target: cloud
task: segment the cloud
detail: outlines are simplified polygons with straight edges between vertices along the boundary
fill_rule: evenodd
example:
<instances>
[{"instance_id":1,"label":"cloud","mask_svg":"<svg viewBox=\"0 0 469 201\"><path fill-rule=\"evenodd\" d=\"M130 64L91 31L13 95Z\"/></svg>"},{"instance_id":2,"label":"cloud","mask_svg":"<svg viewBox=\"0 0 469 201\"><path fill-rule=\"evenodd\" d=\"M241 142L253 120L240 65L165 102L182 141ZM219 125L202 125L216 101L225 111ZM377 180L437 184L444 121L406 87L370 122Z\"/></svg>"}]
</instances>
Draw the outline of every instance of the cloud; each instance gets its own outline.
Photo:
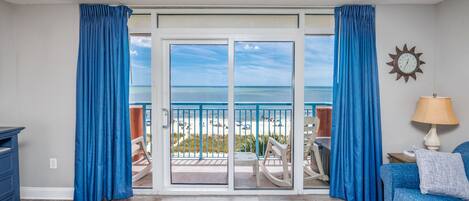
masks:
<instances>
[{"instance_id":1,"label":"cloud","mask_svg":"<svg viewBox=\"0 0 469 201\"><path fill-rule=\"evenodd\" d=\"M305 67L304 72L305 86L331 86L333 81L334 49L334 36L307 36L305 40Z\"/></svg>"},{"instance_id":2,"label":"cloud","mask_svg":"<svg viewBox=\"0 0 469 201\"><path fill-rule=\"evenodd\" d=\"M131 49L130 51L130 55L133 56L137 56L138 54L137 50L133 50Z\"/></svg>"},{"instance_id":3,"label":"cloud","mask_svg":"<svg viewBox=\"0 0 469 201\"><path fill-rule=\"evenodd\" d=\"M261 48L257 45L251 44L250 43L246 43L243 48L245 50L258 50Z\"/></svg>"},{"instance_id":4,"label":"cloud","mask_svg":"<svg viewBox=\"0 0 469 201\"><path fill-rule=\"evenodd\" d=\"M235 70L235 85L240 86L292 86L292 68L274 68L259 66L242 66Z\"/></svg>"},{"instance_id":5,"label":"cloud","mask_svg":"<svg viewBox=\"0 0 469 201\"><path fill-rule=\"evenodd\" d=\"M191 64L195 61L201 61L205 62L210 61L218 61L227 60L228 54L228 45L195 45L177 44L175 45L171 45L171 56L176 59L180 62L185 62L182 60L192 60Z\"/></svg>"},{"instance_id":6,"label":"cloud","mask_svg":"<svg viewBox=\"0 0 469 201\"><path fill-rule=\"evenodd\" d=\"M238 86L254 86L258 85L263 86L290 86L292 83L292 76L294 64L293 43L291 42L237 42L235 46L235 84Z\"/></svg>"},{"instance_id":7,"label":"cloud","mask_svg":"<svg viewBox=\"0 0 469 201\"><path fill-rule=\"evenodd\" d=\"M132 46L143 47L147 48L151 48L151 39L150 37L142 36L132 36L130 41Z\"/></svg>"}]
</instances>

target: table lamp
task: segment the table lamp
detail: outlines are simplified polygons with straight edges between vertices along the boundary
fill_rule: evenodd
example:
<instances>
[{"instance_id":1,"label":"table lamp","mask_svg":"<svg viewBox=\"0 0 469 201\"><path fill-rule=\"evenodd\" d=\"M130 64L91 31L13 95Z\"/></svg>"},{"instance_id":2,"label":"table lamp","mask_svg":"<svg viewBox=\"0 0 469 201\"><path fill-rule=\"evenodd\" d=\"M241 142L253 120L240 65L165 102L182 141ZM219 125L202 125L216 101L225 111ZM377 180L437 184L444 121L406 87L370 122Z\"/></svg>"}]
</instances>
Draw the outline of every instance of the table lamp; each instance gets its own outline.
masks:
<instances>
[{"instance_id":1,"label":"table lamp","mask_svg":"<svg viewBox=\"0 0 469 201\"><path fill-rule=\"evenodd\" d=\"M424 138L424 143L428 150L438 150L440 146L440 141L437 132L436 125L456 125L459 123L453 111L451 98L447 97L437 97L435 94L433 97L425 96L420 97L419 101L418 101L416 110L412 118L412 121L423 123L431 124L431 128L428 133Z\"/></svg>"}]
</instances>

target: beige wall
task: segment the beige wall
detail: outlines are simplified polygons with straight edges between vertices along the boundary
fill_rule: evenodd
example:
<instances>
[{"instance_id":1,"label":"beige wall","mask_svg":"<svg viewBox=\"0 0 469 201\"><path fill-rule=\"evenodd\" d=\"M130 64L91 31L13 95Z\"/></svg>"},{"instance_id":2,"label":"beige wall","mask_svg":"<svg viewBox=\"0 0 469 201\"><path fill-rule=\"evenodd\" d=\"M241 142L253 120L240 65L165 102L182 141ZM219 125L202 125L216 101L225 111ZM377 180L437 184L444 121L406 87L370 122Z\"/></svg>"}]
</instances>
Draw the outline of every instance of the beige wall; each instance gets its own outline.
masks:
<instances>
[{"instance_id":1,"label":"beige wall","mask_svg":"<svg viewBox=\"0 0 469 201\"><path fill-rule=\"evenodd\" d=\"M0 53L0 94L6 93L13 96L5 101L2 94L0 105L0 125L20 125L28 127L21 135L20 140L21 185L33 187L73 187L74 153L75 94L75 80L78 42L79 14L77 5L12 6L0 1L0 38L1 44ZM445 8L455 5L445 4L441 9L431 5L421 6L377 6L376 15L377 43L380 82L383 134L383 152L397 152L414 145L420 145L427 127L410 124L410 118L415 108L415 104L419 96L432 94L434 72L436 65L436 39L443 36L435 35L436 10L448 14ZM455 48L459 48L458 54L445 53L442 60L447 62L444 66L452 69L439 74L439 93L455 97L455 106L462 122L461 127L442 136L443 150L450 150L459 142L468 139L462 130L467 123L468 111L464 109L463 102L468 102L463 89L453 88L455 86L464 87L464 76L469 72L460 73L461 68L465 68L464 57L452 58L463 53L469 45L460 46L459 41L447 38L452 45L444 48L450 51ZM395 81L395 75L388 74L390 67L385 64L389 59L387 54L393 52L395 45L401 45L405 43L417 46L417 50L424 53L423 58L427 63L423 67L424 74L419 74L417 81L411 80L406 84L403 80ZM49 169L49 160L52 156L58 159L58 169ZM464 37L465 32L452 31L453 37ZM442 83L442 80L453 79L450 84ZM447 19L446 15L439 13L438 16ZM449 20L441 23L448 27ZM461 113L467 114L465 119ZM463 14L464 9L458 9ZM16 47L16 51L10 51Z\"/></svg>"}]
</instances>

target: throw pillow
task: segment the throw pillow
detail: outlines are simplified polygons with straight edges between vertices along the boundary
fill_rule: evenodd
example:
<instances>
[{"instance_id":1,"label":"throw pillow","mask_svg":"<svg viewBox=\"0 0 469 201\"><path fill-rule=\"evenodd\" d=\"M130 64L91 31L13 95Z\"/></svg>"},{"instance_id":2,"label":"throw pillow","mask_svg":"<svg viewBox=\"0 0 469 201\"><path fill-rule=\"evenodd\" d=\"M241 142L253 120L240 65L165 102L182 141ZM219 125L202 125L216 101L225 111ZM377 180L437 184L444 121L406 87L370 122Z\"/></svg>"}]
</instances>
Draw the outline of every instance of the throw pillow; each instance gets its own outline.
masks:
<instances>
[{"instance_id":1,"label":"throw pillow","mask_svg":"<svg viewBox=\"0 0 469 201\"><path fill-rule=\"evenodd\" d=\"M467 178L461 154L457 153L446 153L420 149L415 151L420 180L420 189L422 194L433 194L457 197L465 200L469 200L469 182Z\"/></svg>"}]
</instances>

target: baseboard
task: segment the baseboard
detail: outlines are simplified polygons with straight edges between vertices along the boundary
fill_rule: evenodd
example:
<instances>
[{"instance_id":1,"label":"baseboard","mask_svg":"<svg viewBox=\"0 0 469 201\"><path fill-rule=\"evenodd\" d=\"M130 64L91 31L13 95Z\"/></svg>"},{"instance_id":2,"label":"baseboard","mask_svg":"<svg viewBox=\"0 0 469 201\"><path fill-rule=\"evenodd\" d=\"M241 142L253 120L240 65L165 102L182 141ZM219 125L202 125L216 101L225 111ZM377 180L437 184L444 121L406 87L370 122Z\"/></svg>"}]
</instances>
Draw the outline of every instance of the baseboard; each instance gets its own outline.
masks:
<instances>
[{"instance_id":1,"label":"baseboard","mask_svg":"<svg viewBox=\"0 0 469 201\"><path fill-rule=\"evenodd\" d=\"M27 199L48 200L73 200L73 194L74 190L72 187L68 188L56 187L21 187L20 190L20 195L21 199Z\"/></svg>"},{"instance_id":2,"label":"baseboard","mask_svg":"<svg viewBox=\"0 0 469 201\"><path fill-rule=\"evenodd\" d=\"M20 195L21 199L48 200L73 200L73 188L49 187L21 187L20 191ZM160 192L160 195L293 195L297 195L297 192L274 191L270 190L257 192L248 190L242 190L234 192L208 191L201 190L197 191L192 191L185 189L176 189L172 190ZM312 194L325 195L329 194L329 189L305 189L301 194ZM154 195L153 191L149 189L134 189L134 195Z\"/></svg>"}]
</instances>

